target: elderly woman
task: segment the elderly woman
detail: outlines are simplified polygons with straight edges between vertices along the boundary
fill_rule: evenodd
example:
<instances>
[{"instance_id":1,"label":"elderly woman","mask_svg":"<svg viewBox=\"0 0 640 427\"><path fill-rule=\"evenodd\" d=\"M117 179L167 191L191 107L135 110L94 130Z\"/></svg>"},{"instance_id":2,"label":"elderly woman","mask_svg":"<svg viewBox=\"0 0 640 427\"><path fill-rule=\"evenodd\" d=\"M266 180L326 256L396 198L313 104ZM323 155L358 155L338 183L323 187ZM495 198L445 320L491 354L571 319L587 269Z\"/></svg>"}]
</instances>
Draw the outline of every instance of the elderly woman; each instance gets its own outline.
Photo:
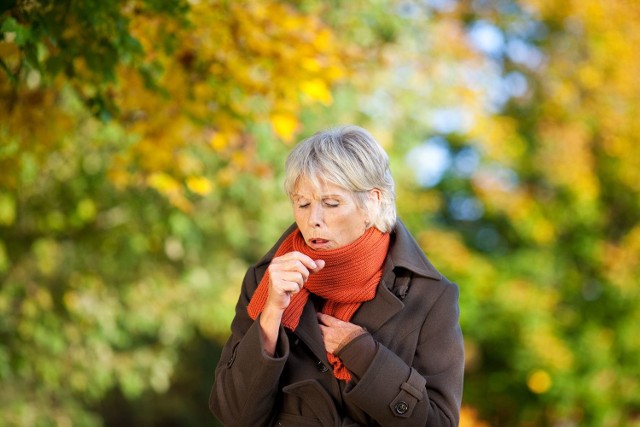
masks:
<instances>
[{"instance_id":1,"label":"elderly woman","mask_svg":"<svg viewBox=\"0 0 640 427\"><path fill-rule=\"evenodd\" d=\"M318 133L299 144L290 154L286 164L285 188L292 203L295 222L264 257L248 270L243 283L230 336L221 354L209 403L211 410L226 426L454 426L458 424L463 382L463 339L459 325L458 288L436 271L402 223L396 219L394 187L387 155L370 134L360 127L348 126Z\"/></svg>"}]
</instances>

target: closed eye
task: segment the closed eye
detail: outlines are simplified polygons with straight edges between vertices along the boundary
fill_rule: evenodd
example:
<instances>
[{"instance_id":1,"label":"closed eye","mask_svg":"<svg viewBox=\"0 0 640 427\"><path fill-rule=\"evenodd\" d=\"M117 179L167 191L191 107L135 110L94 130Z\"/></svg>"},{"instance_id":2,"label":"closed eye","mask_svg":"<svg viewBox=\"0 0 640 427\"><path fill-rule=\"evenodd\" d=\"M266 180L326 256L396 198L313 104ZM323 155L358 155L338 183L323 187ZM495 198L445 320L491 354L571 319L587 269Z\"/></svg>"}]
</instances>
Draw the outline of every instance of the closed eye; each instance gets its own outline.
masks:
<instances>
[{"instance_id":1,"label":"closed eye","mask_svg":"<svg viewBox=\"0 0 640 427\"><path fill-rule=\"evenodd\" d=\"M340 204L341 203L337 200L333 199L325 199L324 198L323 203L326 207L334 208L339 206Z\"/></svg>"}]
</instances>

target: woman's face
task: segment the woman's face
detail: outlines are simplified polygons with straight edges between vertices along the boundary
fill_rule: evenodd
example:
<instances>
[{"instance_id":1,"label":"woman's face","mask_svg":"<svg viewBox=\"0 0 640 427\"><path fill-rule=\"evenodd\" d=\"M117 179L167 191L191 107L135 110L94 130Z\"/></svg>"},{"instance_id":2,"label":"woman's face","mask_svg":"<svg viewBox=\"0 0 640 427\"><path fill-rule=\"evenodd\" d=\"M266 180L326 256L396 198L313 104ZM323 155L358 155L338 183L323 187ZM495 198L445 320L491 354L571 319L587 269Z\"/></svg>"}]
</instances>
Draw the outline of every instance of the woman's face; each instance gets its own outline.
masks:
<instances>
[{"instance_id":1,"label":"woman's face","mask_svg":"<svg viewBox=\"0 0 640 427\"><path fill-rule=\"evenodd\" d=\"M321 181L319 187L314 186L308 178L301 178L292 197L295 222L301 231L307 245L316 250L325 250L336 249L351 243L364 234L369 217L366 211L358 206L352 192L334 184ZM370 204L380 197L378 190L372 190L370 197Z\"/></svg>"}]
</instances>

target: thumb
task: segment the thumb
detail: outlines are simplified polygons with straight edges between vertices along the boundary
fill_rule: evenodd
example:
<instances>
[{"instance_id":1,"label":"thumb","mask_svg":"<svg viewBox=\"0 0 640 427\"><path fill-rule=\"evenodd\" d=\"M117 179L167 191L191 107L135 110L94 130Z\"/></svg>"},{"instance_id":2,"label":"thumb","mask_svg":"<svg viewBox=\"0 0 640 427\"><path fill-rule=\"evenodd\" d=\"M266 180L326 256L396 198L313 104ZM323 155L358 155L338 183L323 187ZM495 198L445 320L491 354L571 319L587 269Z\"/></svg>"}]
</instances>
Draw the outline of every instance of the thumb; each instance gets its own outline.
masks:
<instances>
[{"instance_id":1,"label":"thumb","mask_svg":"<svg viewBox=\"0 0 640 427\"><path fill-rule=\"evenodd\" d=\"M314 273L316 273L323 269L325 265L325 261L320 259L315 261L317 267L315 269L311 270Z\"/></svg>"}]
</instances>

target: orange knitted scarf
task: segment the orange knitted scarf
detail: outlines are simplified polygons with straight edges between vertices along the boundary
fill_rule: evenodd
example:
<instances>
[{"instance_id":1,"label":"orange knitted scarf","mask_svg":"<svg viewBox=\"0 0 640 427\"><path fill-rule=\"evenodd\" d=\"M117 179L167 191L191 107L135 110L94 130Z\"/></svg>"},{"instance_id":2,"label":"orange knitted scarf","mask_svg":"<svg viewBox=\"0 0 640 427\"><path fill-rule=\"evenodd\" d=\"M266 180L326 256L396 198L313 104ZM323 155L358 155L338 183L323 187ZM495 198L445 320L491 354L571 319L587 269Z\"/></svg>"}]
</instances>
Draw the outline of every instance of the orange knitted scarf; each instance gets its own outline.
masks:
<instances>
[{"instance_id":1,"label":"orange knitted scarf","mask_svg":"<svg viewBox=\"0 0 640 427\"><path fill-rule=\"evenodd\" d=\"M299 229L287 236L275 253L275 258L292 251L299 251L314 260L321 259L325 261L325 267L317 273L312 273L302 290L293 296L283 315L282 324L293 332L298 325L301 314L311 292L325 299L322 312L328 314L344 321L349 321L362 303L375 297L377 286L381 278L383 265L388 250L390 237L388 233L383 233L371 226L360 238L350 244L333 250L319 251L314 250L307 245ZM247 308L250 317L256 319L264 307L268 296L269 276L268 270L260 282ZM351 378L349 372L333 354L327 353L328 359L333 366L336 378L347 381Z\"/></svg>"}]
</instances>

